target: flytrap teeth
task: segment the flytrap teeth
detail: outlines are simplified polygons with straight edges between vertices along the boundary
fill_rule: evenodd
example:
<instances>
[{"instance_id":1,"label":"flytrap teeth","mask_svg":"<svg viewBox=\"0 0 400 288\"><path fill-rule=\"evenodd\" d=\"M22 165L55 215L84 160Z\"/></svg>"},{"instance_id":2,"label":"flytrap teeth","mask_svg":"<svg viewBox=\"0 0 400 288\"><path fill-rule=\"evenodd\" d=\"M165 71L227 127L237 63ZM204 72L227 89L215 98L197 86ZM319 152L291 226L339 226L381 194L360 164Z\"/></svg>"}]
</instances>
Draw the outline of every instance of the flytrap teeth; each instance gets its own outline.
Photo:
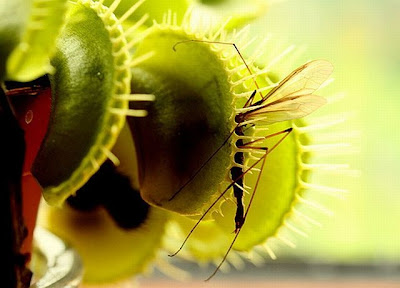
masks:
<instances>
[{"instance_id":1,"label":"flytrap teeth","mask_svg":"<svg viewBox=\"0 0 400 288\"><path fill-rule=\"evenodd\" d=\"M303 181L300 181L300 185L305 189L307 189L317 191L321 193L343 199L344 195L348 194L348 190L340 188L331 187L312 183L308 183Z\"/></svg>"},{"instance_id":2,"label":"flytrap teeth","mask_svg":"<svg viewBox=\"0 0 400 288\"><path fill-rule=\"evenodd\" d=\"M296 249L296 244L291 240L287 238L287 237L280 234L279 234L275 237L279 240L284 244L289 247L294 249L295 247Z\"/></svg>"},{"instance_id":3,"label":"flytrap teeth","mask_svg":"<svg viewBox=\"0 0 400 288\"><path fill-rule=\"evenodd\" d=\"M107 157L114 165L114 166L118 166L120 165L120 161L115 154L110 151L110 150L105 147L101 147L101 149L103 152Z\"/></svg>"},{"instance_id":4,"label":"flytrap teeth","mask_svg":"<svg viewBox=\"0 0 400 288\"><path fill-rule=\"evenodd\" d=\"M149 59L153 56L155 52L153 51L151 51L147 53L140 56L141 57L133 58L131 62L130 64L129 62L129 67L133 68L134 67L135 67Z\"/></svg>"},{"instance_id":5,"label":"flytrap teeth","mask_svg":"<svg viewBox=\"0 0 400 288\"><path fill-rule=\"evenodd\" d=\"M303 223L306 223L322 228L322 224L309 216L299 211L298 209L294 208L293 207L292 211L294 215L294 219L299 219L297 220Z\"/></svg>"},{"instance_id":6,"label":"flytrap teeth","mask_svg":"<svg viewBox=\"0 0 400 288\"><path fill-rule=\"evenodd\" d=\"M151 94L116 94L115 93L114 98L122 100L133 101L148 101L150 102L155 100L155 95Z\"/></svg>"},{"instance_id":7,"label":"flytrap teeth","mask_svg":"<svg viewBox=\"0 0 400 288\"><path fill-rule=\"evenodd\" d=\"M113 108L109 108L109 111L114 114L117 115L121 116L140 117L145 117L148 115L148 111L147 110L139 109L131 109Z\"/></svg>"},{"instance_id":8,"label":"flytrap teeth","mask_svg":"<svg viewBox=\"0 0 400 288\"><path fill-rule=\"evenodd\" d=\"M319 211L328 216L332 217L334 214L332 211L325 207L312 201L306 199L297 194L296 193L296 197L299 202L305 204L311 208L315 209L315 210Z\"/></svg>"},{"instance_id":9,"label":"flytrap teeth","mask_svg":"<svg viewBox=\"0 0 400 288\"><path fill-rule=\"evenodd\" d=\"M285 227L286 227L290 230L298 235L299 235L305 238L308 238L308 234L296 227L287 220L286 219L284 223Z\"/></svg>"},{"instance_id":10,"label":"flytrap teeth","mask_svg":"<svg viewBox=\"0 0 400 288\"><path fill-rule=\"evenodd\" d=\"M262 243L262 246L265 250L269 256L272 260L276 260L277 258L276 254L275 253L268 243L266 241L263 245Z\"/></svg>"}]
</instances>

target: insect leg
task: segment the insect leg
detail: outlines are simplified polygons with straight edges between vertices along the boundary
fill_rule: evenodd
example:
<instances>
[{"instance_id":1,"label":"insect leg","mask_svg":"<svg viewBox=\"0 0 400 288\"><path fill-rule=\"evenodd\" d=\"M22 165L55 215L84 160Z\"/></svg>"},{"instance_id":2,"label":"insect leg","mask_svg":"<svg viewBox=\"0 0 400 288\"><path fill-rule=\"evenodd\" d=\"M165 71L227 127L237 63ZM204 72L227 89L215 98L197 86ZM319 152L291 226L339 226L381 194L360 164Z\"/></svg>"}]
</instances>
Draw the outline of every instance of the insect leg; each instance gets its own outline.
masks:
<instances>
[{"instance_id":1,"label":"insect leg","mask_svg":"<svg viewBox=\"0 0 400 288\"><path fill-rule=\"evenodd\" d=\"M242 146L238 146L238 148L248 148L261 149L265 149L265 147L261 147L249 146L251 145L258 142L263 141L269 138L270 138L283 134L285 134L283 138L279 139L281 140L276 144L269 150L271 151L276 148L277 145L283 141L283 139L287 137L288 135L293 129L292 127L291 127L284 130L271 134L268 135L262 138L257 139L243 144Z\"/></svg>"},{"instance_id":2,"label":"insect leg","mask_svg":"<svg viewBox=\"0 0 400 288\"><path fill-rule=\"evenodd\" d=\"M261 162L260 172L257 177L256 183L254 187L254 190L249 201L248 207L244 215L243 222L244 225L244 220L246 219L259 184L266 160L267 155L273 151L290 133L293 129L291 128L266 136L265 139L282 134L286 134L275 144L270 149L267 147L261 147L245 146L248 144L244 144L243 147L254 149L264 150L265 154L258 160L248 169L245 171L248 171L260 162ZM213 272L205 281L209 280L217 273L219 269L225 261L228 255L232 249L235 242L237 238L240 233L242 226L235 228L235 235L229 247L220 263ZM253 144L256 141L252 141Z\"/></svg>"},{"instance_id":3,"label":"insect leg","mask_svg":"<svg viewBox=\"0 0 400 288\"><path fill-rule=\"evenodd\" d=\"M217 150L214 151L211 155L195 172L175 193L170 197L169 201L173 200L176 196L177 195L192 181L197 175L207 164L223 147L228 141L235 131L235 130L238 125L230 132L230 133L228 136Z\"/></svg>"},{"instance_id":4,"label":"insect leg","mask_svg":"<svg viewBox=\"0 0 400 288\"><path fill-rule=\"evenodd\" d=\"M249 201L248 207L244 216L244 218L246 218L252 203L256 191L260 180L264 165L266 156L276 149L288 135L292 132L293 128L288 128L288 129L269 135L265 137L265 139L282 134L284 134L284 136L280 138L278 142L273 145L270 149L267 147L262 147L246 146L247 144L243 145L247 148L264 150L266 151L264 155L259 159L263 159L259 175L258 175L256 183L254 188L254 192L253 192ZM256 163L260 161L261 160L257 160ZM259 140L254 140L257 141Z\"/></svg>"},{"instance_id":5,"label":"insect leg","mask_svg":"<svg viewBox=\"0 0 400 288\"><path fill-rule=\"evenodd\" d=\"M229 184L218 197L203 214L194 226L190 231L189 233L178 250L174 253L168 256L172 257L179 253L182 249L189 238L200 223L211 210L218 202L221 198L223 198L226 192L237 183L238 180L243 178L245 174L249 172L252 169L261 161L262 161L262 157L256 161L236 179Z\"/></svg>"},{"instance_id":6,"label":"insect leg","mask_svg":"<svg viewBox=\"0 0 400 288\"><path fill-rule=\"evenodd\" d=\"M235 228L234 233L237 233L244 223L245 219L243 197L243 180L241 177L233 188L234 192L235 199L236 197L237 208L235 216ZM285 135L277 144L270 149L270 151L274 150L277 145L292 131L292 128L288 128L288 129L268 135L264 137L250 142L244 143L242 139L238 140L236 144L238 148L255 149L265 151L269 149L265 147L260 147L252 146L254 143L283 134ZM244 164L244 152L237 152L235 155L235 162L239 164ZM231 169L232 179L236 179L238 174L239 176L242 172L242 168L238 167L234 167ZM240 128L237 129L240 135L243 135L242 131Z\"/></svg>"},{"instance_id":7,"label":"insect leg","mask_svg":"<svg viewBox=\"0 0 400 288\"><path fill-rule=\"evenodd\" d=\"M214 271L205 281L208 281L215 276L218 271L224 262L225 262L228 255L232 249L235 242L240 233L242 225L239 228L235 229L235 235L231 243L221 261ZM265 163L266 157L268 154L268 148L266 148L266 152L257 162L256 160L257 165L260 161L262 161L261 168L261 172L263 168ZM261 173L260 173L257 178L256 186L255 189L257 188L259 182L260 176L261 178ZM244 216L243 223L241 224L243 224L248 212L248 208ZM255 190L254 191L251 199L252 200L253 199ZM250 208L250 204L249 202L249 206Z\"/></svg>"}]
</instances>

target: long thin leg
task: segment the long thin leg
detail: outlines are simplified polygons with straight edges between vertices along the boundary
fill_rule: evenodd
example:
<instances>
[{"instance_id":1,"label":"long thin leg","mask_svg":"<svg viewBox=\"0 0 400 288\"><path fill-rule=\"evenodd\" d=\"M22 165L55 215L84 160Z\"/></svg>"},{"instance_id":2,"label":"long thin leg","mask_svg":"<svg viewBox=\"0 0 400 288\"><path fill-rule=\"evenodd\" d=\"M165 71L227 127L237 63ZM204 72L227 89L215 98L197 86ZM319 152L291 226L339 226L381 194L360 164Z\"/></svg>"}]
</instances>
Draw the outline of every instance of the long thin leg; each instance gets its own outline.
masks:
<instances>
[{"instance_id":1,"label":"long thin leg","mask_svg":"<svg viewBox=\"0 0 400 288\"><path fill-rule=\"evenodd\" d=\"M236 128L238 125L230 132L230 133L228 136L217 150L213 152L213 153L196 171L178 190L174 193L168 201L170 201L172 200L186 187L198 174L208 163L222 148L228 141L234 132Z\"/></svg>"},{"instance_id":2,"label":"long thin leg","mask_svg":"<svg viewBox=\"0 0 400 288\"><path fill-rule=\"evenodd\" d=\"M261 177L265 164L267 155L277 148L276 147L289 135L292 130L292 128L290 128L270 135L268 135L272 137L284 133L286 134L270 149L266 147L251 147L251 149L256 149L265 150L265 154L258 160L254 163L259 164L257 163L261 162L260 172L257 177L256 183L254 187L254 190L249 201L248 207L244 215L243 225L248 214L259 184ZM216 268L212 274L204 281L206 281L210 280L218 271L219 269L226 260L227 257L230 252L231 251L236 240L241 231L242 227L238 227L235 231L236 234L233 239L229 247L220 263ZM252 167L256 166L253 163Z\"/></svg>"},{"instance_id":3,"label":"long thin leg","mask_svg":"<svg viewBox=\"0 0 400 288\"><path fill-rule=\"evenodd\" d=\"M262 159L262 157L258 160L245 171L236 179L230 183L227 187L210 206L204 213L190 231L180 247L175 253L168 255L172 257L179 253L184 246L187 241L197 227L209 212L218 202L225 194L239 179L243 178L246 173L247 173L257 165Z\"/></svg>"},{"instance_id":4,"label":"long thin leg","mask_svg":"<svg viewBox=\"0 0 400 288\"><path fill-rule=\"evenodd\" d=\"M232 249L235 242L241 231L241 227L240 229L239 227L232 241L223 258L212 274L204 281L208 281L215 276L218 271L224 262L225 262L228 255ZM261 172L260 172L257 178L255 189L251 197L249 205L244 217L246 218L247 215L256 190L261 176ZM261 170L262 172L265 163L266 157L268 154L268 149L265 154L260 158L262 159Z\"/></svg>"},{"instance_id":5,"label":"long thin leg","mask_svg":"<svg viewBox=\"0 0 400 288\"><path fill-rule=\"evenodd\" d=\"M271 138L273 136L279 135L287 131L285 135L269 150L267 147L255 147L255 148L264 150L266 151L265 155L261 157L261 158L257 160L237 178L229 184L213 203L210 206L199 219L190 231L179 248L175 253L168 255L171 257L173 257L179 253L182 249L192 234L200 223L216 204L222 198L223 198L226 193L238 180L243 178L245 174L246 174L262 161L264 157L265 157L277 147L287 136L292 130L290 128L283 131L277 133L271 134ZM244 216L245 218L248 212L248 208ZM251 203L250 201L249 206L249 208Z\"/></svg>"}]
</instances>

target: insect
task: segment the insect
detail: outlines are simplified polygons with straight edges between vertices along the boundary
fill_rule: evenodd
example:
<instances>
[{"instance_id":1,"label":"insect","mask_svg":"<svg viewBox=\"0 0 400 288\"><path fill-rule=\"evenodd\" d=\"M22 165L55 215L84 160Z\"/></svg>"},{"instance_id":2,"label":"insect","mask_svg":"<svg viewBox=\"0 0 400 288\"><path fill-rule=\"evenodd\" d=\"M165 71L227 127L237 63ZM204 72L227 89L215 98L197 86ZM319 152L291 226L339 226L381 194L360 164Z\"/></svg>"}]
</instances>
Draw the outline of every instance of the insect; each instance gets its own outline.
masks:
<instances>
[{"instance_id":1,"label":"insect","mask_svg":"<svg viewBox=\"0 0 400 288\"><path fill-rule=\"evenodd\" d=\"M303 65L294 70L265 95L263 95L254 76L253 80L256 88L236 115L235 119L236 125L222 144L201 166L180 189L176 191L170 199L171 200L185 188L207 164L222 148L234 134L244 137L246 128L257 125L268 125L279 122L301 118L311 113L327 102L324 98L313 94L330 76L333 70L332 64L324 60L314 60ZM234 159L238 166L232 167L230 171L232 181L222 192L203 214L188 234L179 249L169 256L175 256L183 247L196 228L204 218L225 194L232 188L233 194L236 199L236 207L234 237L230 245L220 263L206 281L210 280L217 272L226 259L242 229L256 192L268 154L272 152L291 132L292 128L287 129L246 142L239 137L235 144L239 151L235 153ZM260 172L257 176L256 182L249 200L247 209L245 209L243 201L244 187L243 178L251 169L260 164ZM215 44L230 45L234 47L252 77L253 73L240 52L235 43L198 40L187 40L178 42L172 48L176 52L176 46L183 43L196 42ZM261 151L262 155L251 166L244 170L245 154L239 150L242 148ZM262 145L262 141L277 136L281 138L270 148ZM258 91L259 100L255 100Z\"/></svg>"}]
</instances>

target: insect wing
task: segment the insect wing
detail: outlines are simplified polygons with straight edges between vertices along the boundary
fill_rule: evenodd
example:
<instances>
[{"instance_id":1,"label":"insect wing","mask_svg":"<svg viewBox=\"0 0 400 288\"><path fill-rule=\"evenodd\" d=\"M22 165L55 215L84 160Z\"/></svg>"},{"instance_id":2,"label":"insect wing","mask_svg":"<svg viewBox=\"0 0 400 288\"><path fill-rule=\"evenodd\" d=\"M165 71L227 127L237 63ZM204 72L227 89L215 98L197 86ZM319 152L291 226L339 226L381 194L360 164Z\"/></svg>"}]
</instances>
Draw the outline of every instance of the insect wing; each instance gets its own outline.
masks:
<instances>
[{"instance_id":1,"label":"insect wing","mask_svg":"<svg viewBox=\"0 0 400 288\"><path fill-rule=\"evenodd\" d=\"M278 102L274 104L269 105L259 110L254 112L251 116L252 118L263 117L262 123L267 125L282 121L297 119L301 118L311 113L316 110L327 102L325 98L315 95L306 95L292 100L288 100L283 102Z\"/></svg>"},{"instance_id":2,"label":"insect wing","mask_svg":"<svg viewBox=\"0 0 400 288\"><path fill-rule=\"evenodd\" d=\"M316 60L307 63L293 71L291 74L281 81L279 85L270 91L260 105L246 115L246 119L252 119L266 116L266 119L261 122L269 124L277 122L300 118L309 114L318 108L327 101L323 98L312 94L327 80L333 71L333 67L330 62L322 60Z\"/></svg>"},{"instance_id":3,"label":"insect wing","mask_svg":"<svg viewBox=\"0 0 400 288\"><path fill-rule=\"evenodd\" d=\"M333 67L330 62L322 60L316 60L307 63L293 71L290 75L280 82L280 84L268 93L265 100L264 105L268 105L272 103L285 101L312 94L327 80L333 71Z\"/></svg>"}]
</instances>

